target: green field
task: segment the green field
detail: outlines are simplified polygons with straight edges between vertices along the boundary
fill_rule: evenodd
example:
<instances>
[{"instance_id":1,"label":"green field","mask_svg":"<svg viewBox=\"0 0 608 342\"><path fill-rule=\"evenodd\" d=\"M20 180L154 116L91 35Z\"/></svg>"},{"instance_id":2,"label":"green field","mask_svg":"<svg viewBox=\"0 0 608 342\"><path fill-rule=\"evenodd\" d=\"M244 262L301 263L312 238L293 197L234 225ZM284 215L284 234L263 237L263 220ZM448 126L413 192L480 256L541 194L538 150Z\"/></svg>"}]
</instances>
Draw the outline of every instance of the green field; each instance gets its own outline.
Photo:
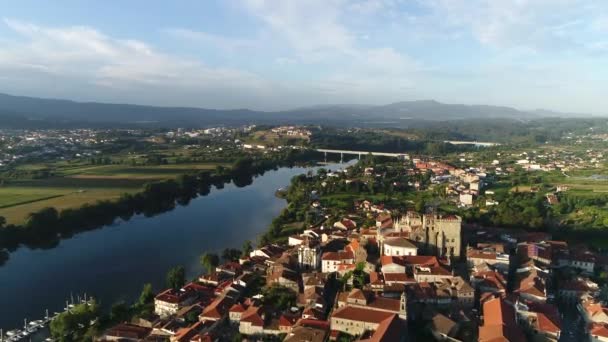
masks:
<instances>
[{"instance_id":1,"label":"green field","mask_svg":"<svg viewBox=\"0 0 608 342\"><path fill-rule=\"evenodd\" d=\"M8 223L21 224L30 213L37 211L46 207L53 207L59 210L78 207L86 203L94 203L100 200L115 200L125 193L135 193L141 190L145 183L152 181L174 178L182 174L217 168L218 163L192 164L179 164L151 166L101 165L67 165L58 163L49 165L34 164L21 166L22 169L35 170L52 169L55 176L43 179L24 179L10 180L4 185L0 187L0 216L4 216Z\"/></svg>"}]
</instances>

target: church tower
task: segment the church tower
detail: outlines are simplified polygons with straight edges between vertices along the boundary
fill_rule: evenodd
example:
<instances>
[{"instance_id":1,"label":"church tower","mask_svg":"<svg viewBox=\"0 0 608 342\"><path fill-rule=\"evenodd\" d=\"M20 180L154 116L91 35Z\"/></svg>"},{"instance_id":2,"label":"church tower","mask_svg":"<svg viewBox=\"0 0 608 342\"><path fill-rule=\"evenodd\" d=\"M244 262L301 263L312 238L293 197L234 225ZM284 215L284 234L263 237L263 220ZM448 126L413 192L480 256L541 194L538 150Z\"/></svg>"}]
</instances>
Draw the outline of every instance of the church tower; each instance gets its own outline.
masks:
<instances>
[{"instance_id":1,"label":"church tower","mask_svg":"<svg viewBox=\"0 0 608 342\"><path fill-rule=\"evenodd\" d=\"M403 320L407 320L407 299L405 291L401 294L400 302L400 306L399 317L403 319Z\"/></svg>"}]
</instances>

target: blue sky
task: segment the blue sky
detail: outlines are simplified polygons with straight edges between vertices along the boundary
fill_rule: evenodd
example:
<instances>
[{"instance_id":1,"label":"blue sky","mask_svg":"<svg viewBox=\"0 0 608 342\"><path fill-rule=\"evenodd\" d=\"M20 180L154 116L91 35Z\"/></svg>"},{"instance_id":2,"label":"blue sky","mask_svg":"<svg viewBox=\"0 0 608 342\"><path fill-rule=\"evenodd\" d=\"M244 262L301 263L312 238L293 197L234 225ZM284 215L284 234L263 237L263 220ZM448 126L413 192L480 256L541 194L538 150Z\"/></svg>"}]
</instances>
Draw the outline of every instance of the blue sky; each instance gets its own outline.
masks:
<instances>
[{"instance_id":1,"label":"blue sky","mask_svg":"<svg viewBox=\"0 0 608 342\"><path fill-rule=\"evenodd\" d=\"M267 0L143 1L82 1L66 0L59 2L21 0L4 2L0 16L0 92L22 95L65 98L78 100L219 108L249 108L270 110L319 104L338 103L380 104L404 100L431 99L452 103L508 105L523 109L541 108L564 111L608 114L608 10L608 1L568 0Z\"/></svg>"}]
</instances>

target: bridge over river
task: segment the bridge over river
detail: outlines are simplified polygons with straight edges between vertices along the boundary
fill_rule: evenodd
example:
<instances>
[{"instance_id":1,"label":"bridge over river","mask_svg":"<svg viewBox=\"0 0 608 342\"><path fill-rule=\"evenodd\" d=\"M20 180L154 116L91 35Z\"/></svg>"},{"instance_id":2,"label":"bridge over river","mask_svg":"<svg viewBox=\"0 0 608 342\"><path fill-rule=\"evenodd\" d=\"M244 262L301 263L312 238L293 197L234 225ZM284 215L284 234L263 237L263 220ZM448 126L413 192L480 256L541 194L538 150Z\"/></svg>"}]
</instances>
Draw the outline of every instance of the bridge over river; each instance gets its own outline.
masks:
<instances>
[{"instance_id":1,"label":"bridge over river","mask_svg":"<svg viewBox=\"0 0 608 342\"><path fill-rule=\"evenodd\" d=\"M340 154L341 160L342 162L344 154L351 155L357 155L360 160L361 156L370 154L376 156L381 156L394 157L402 159L409 160L410 158L409 154L403 153L376 152L370 151L343 150L331 149L314 149L318 152L324 153L325 157L326 157L328 153L335 154Z\"/></svg>"}]
</instances>

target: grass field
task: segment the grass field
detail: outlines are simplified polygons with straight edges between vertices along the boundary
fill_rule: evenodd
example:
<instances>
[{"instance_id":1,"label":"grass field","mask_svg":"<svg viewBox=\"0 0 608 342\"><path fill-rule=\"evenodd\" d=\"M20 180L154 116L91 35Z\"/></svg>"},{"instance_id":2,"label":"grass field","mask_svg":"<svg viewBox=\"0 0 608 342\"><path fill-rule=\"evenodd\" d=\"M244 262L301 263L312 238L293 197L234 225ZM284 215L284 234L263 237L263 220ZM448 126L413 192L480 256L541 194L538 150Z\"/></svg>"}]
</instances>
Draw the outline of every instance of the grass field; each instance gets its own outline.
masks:
<instances>
[{"instance_id":1,"label":"grass field","mask_svg":"<svg viewBox=\"0 0 608 342\"><path fill-rule=\"evenodd\" d=\"M100 200L114 200L119 198L121 194L128 192L137 192L139 189L111 188L102 188L77 191L67 188L49 188L57 191L56 197L48 198L39 198L36 200L28 203L18 204L0 209L0 216L4 216L8 223L20 224L25 221L29 214L47 207L53 207L60 211L62 209L79 207L86 203L94 203ZM0 189L0 196L2 196L4 189Z\"/></svg>"},{"instance_id":2,"label":"grass field","mask_svg":"<svg viewBox=\"0 0 608 342\"><path fill-rule=\"evenodd\" d=\"M4 216L8 223L22 224L29 214L47 207L53 207L58 210L79 207L86 203L94 203L100 200L116 200L124 193L135 193L142 190L143 185L151 181L174 178L182 174L203 170L215 169L218 163L206 163L204 164L177 164L153 166L99 165L46 165L36 164L21 166L32 170L53 168L57 176L45 179L27 179L11 180L6 186L0 186L0 216Z\"/></svg>"}]
</instances>

